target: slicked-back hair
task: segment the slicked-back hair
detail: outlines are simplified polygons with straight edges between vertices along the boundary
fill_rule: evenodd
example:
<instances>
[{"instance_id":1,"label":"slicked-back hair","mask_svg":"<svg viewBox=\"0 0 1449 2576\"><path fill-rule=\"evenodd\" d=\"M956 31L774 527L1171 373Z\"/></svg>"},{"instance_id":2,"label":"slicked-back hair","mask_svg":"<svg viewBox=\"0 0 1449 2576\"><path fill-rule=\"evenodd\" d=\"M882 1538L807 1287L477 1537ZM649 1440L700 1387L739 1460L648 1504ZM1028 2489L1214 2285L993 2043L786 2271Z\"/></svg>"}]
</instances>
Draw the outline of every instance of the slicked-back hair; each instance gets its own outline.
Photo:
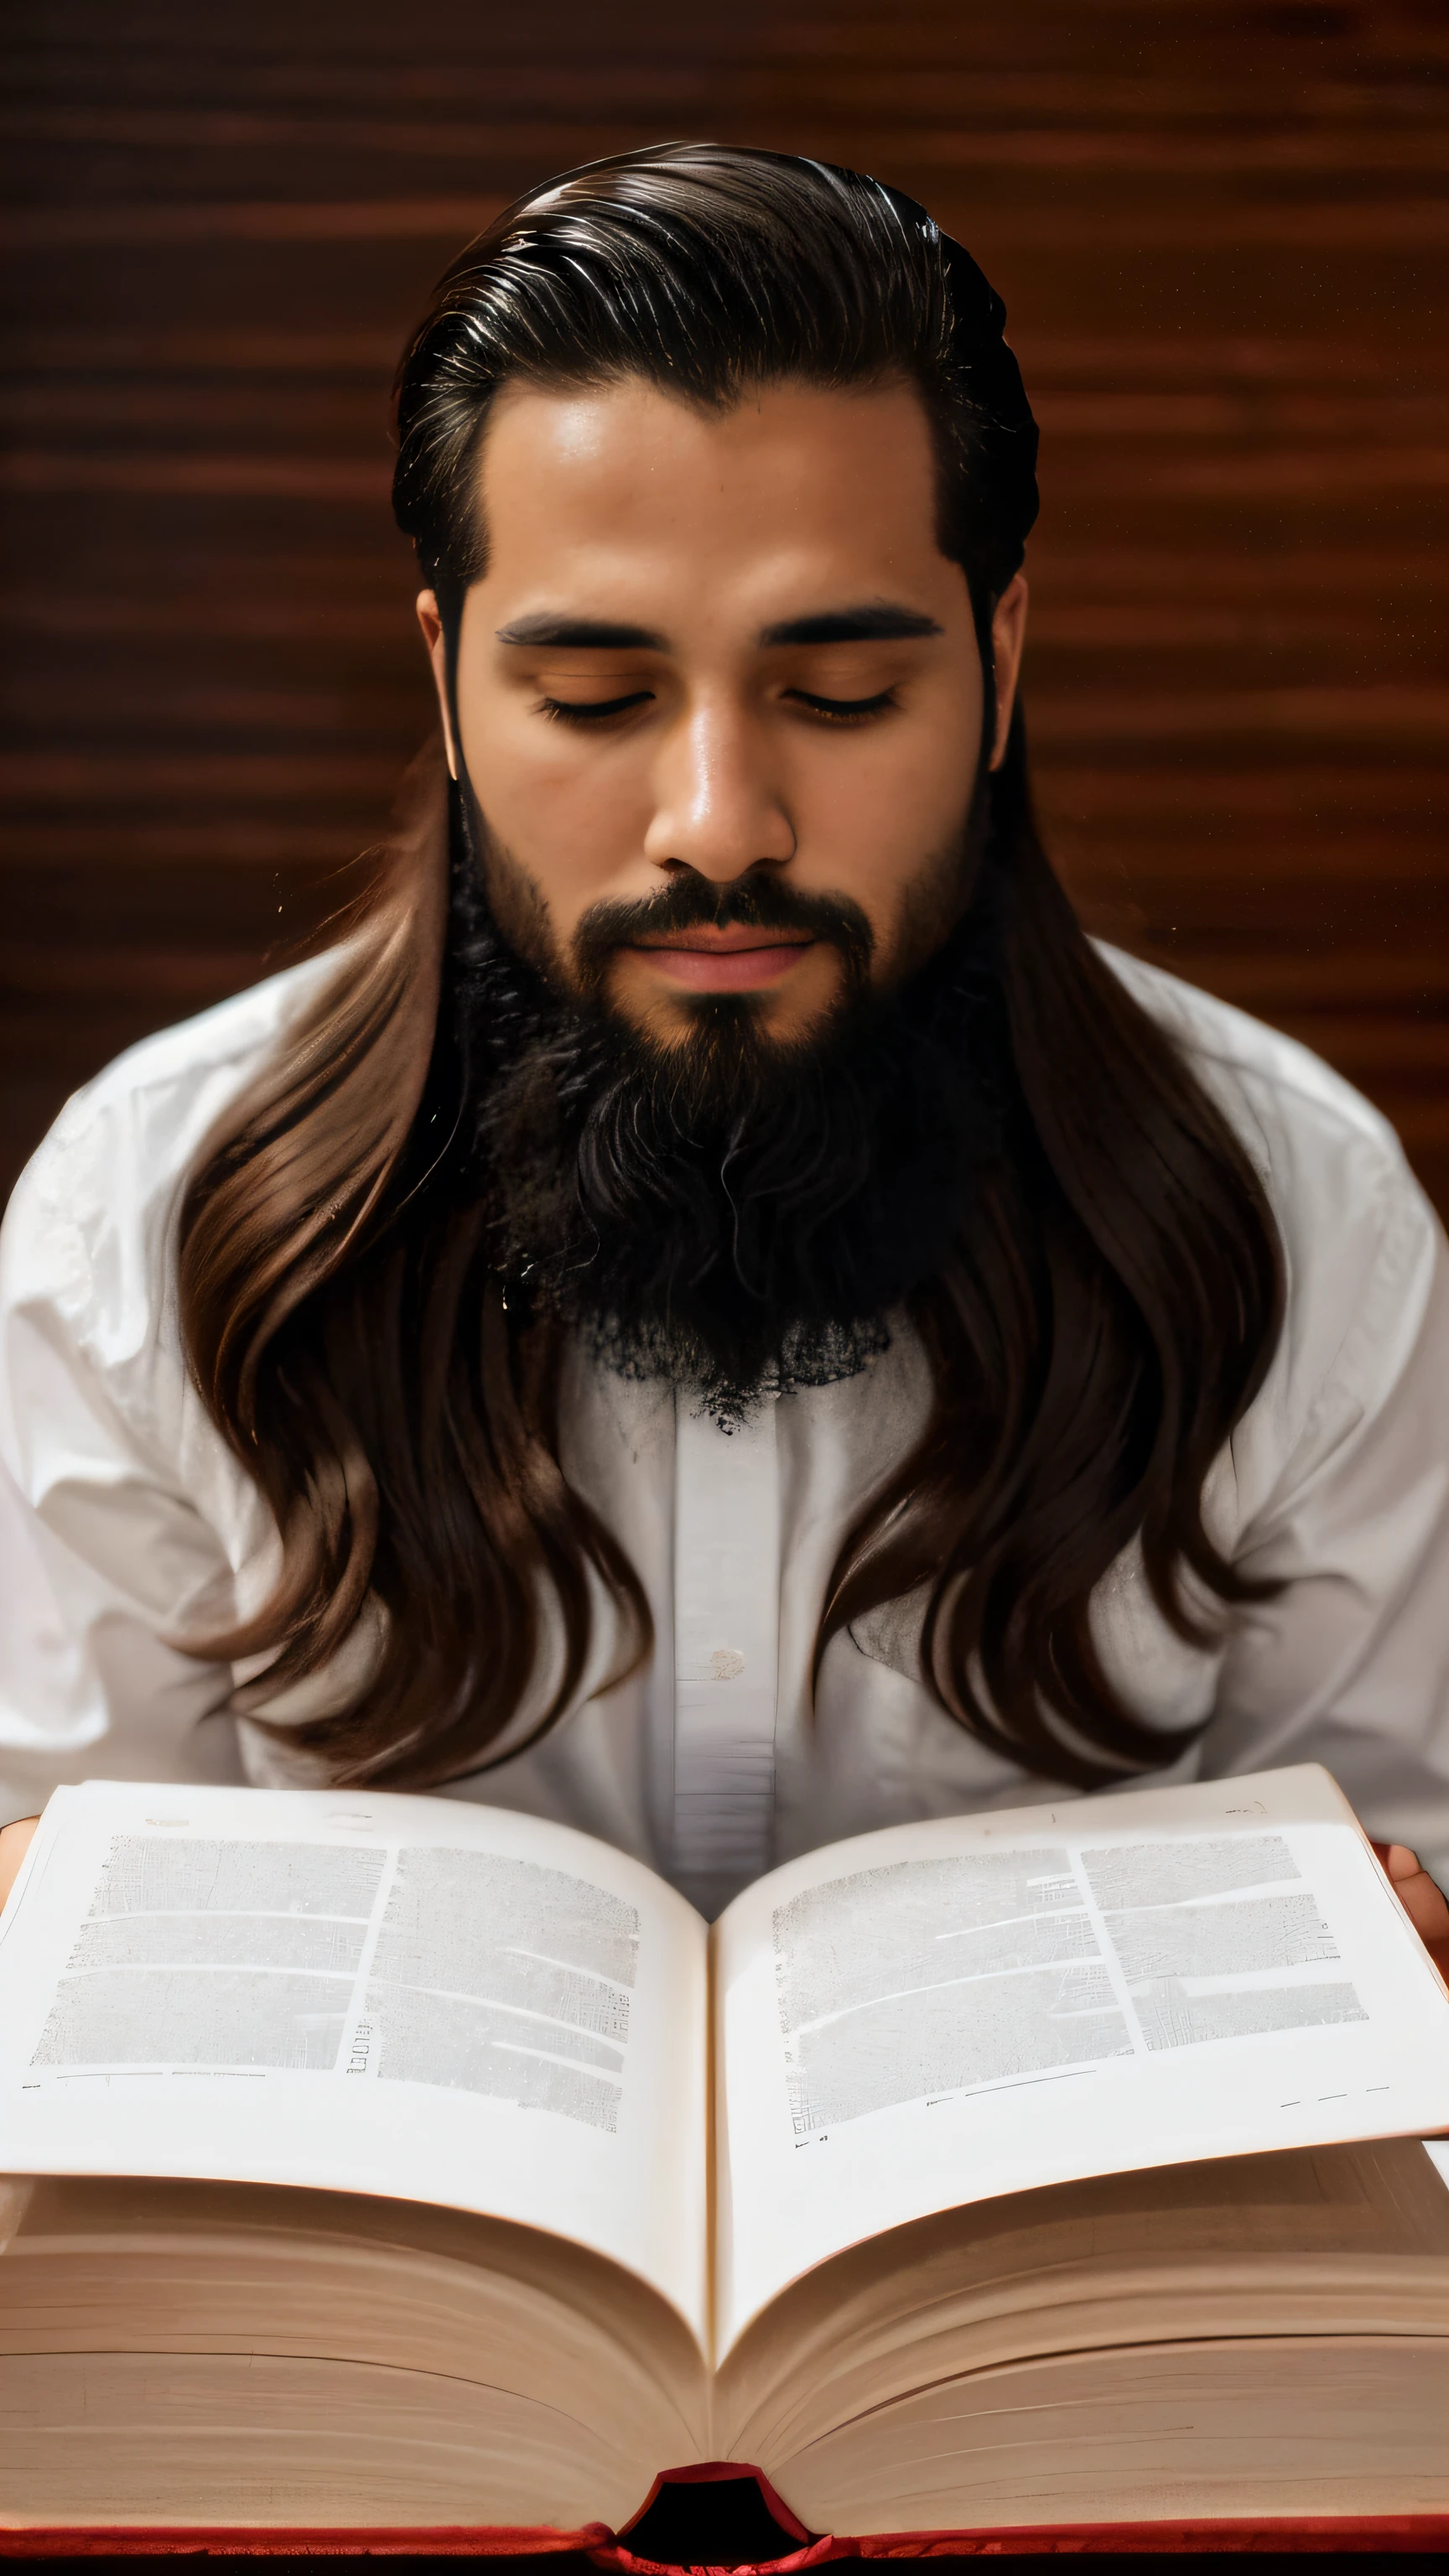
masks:
<instances>
[{"instance_id":1,"label":"slicked-back hair","mask_svg":"<svg viewBox=\"0 0 1449 2576\"><path fill-rule=\"evenodd\" d=\"M601 1599L613 1605L619 1676L650 1651L650 1615L635 1568L560 1467L561 1325L547 1314L510 1311L482 1208L438 1144L429 1086L449 972L447 784L436 745L415 770L407 813L322 989L200 1159L180 1213L180 1318L190 1367L215 1424L273 1508L284 1544L278 1588L258 1614L194 1650L274 1660L237 1706L253 1705L327 1665L374 1603L386 1613L347 1705L285 1732L341 1779L423 1787L485 1767L528 1696L541 1733L578 1693ZM1204 1477L1261 1384L1281 1328L1282 1253L1262 1185L1243 1147L1176 1047L1083 936L1034 825L1020 710L1001 766L986 779L977 906L999 1008L1008 1115L940 1268L906 1300L930 1364L935 1399L922 1437L855 1513L829 1583L816 1650L884 1600L923 1595L922 1680L964 1728L1039 1774L1089 1787L1170 1761L1188 1738L1139 1722L1101 1665L1089 1612L1095 1586L1135 1539L1153 1601L1177 1635L1204 1643L1231 1605L1262 1596L1216 1549L1203 1520ZM502 386L575 387L638 378L715 410L771 383L848 390L904 382L923 401L936 446L939 544L969 582L991 708L990 621L1036 516L1036 433L997 298L975 265L912 201L857 174L773 154L691 143L616 157L520 199L447 270L399 370L395 508L455 641L463 596L487 563L477 463L491 403Z\"/></svg>"}]
</instances>

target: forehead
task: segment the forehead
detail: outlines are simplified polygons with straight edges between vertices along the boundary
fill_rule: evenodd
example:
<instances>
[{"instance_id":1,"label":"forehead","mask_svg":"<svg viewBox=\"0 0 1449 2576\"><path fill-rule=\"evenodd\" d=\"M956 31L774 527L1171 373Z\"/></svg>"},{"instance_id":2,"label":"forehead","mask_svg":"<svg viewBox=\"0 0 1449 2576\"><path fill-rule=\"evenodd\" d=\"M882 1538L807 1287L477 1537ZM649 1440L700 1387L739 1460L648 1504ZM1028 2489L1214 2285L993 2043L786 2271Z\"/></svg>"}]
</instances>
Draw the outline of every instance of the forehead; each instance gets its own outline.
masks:
<instances>
[{"instance_id":1,"label":"forehead","mask_svg":"<svg viewBox=\"0 0 1449 2576\"><path fill-rule=\"evenodd\" d=\"M760 389L725 412L706 412L635 378L576 391L505 387L490 417L478 469L490 588L542 582L643 578L669 582L738 579L750 565L793 563L805 578L870 580L939 576L934 457L925 408L911 388L895 385L843 392L790 385Z\"/></svg>"}]
</instances>

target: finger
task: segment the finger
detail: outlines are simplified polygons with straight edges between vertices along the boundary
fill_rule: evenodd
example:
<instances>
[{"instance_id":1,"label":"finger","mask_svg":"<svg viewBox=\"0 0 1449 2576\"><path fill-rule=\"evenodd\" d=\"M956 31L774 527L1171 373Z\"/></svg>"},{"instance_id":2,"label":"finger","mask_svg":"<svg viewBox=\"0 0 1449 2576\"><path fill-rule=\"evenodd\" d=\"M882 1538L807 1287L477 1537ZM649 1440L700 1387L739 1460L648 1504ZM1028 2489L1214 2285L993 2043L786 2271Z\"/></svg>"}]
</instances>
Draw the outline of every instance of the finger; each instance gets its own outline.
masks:
<instances>
[{"instance_id":1,"label":"finger","mask_svg":"<svg viewBox=\"0 0 1449 2576\"><path fill-rule=\"evenodd\" d=\"M1449 1903L1437 1885L1420 1867L1414 1874L1395 1880L1395 1892L1418 1932L1425 1940L1437 1941L1449 1934Z\"/></svg>"},{"instance_id":2,"label":"finger","mask_svg":"<svg viewBox=\"0 0 1449 2576\"><path fill-rule=\"evenodd\" d=\"M1408 1847L1394 1842L1384 1849L1384 1865L1391 1880L1396 1883L1422 1873L1422 1865L1417 1854Z\"/></svg>"},{"instance_id":3,"label":"finger","mask_svg":"<svg viewBox=\"0 0 1449 2576\"><path fill-rule=\"evenodd\" d=\"M9 1895L39 1820L37 1816L13 1822L0 1830L0 1908Z\"/></svg>"}]
</instances>

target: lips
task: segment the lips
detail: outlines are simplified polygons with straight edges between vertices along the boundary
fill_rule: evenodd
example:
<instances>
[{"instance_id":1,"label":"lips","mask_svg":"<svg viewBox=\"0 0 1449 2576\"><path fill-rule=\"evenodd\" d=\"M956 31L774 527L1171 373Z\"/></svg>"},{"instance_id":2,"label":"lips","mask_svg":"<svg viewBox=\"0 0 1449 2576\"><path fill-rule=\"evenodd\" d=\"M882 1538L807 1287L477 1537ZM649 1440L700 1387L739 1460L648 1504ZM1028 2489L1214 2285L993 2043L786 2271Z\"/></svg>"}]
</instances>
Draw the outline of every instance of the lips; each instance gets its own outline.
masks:
<instances>
[{"instance_id":1,"label":"lips","mask_svg":"<svg viewBox=\"0 0 1449 2576\"><path fill-rule=\"evenodd\" d=\"M639 943L632 950L680 988L697 991L737 991L755 989L780 981L817 942L807 933L763 934L759 929L741 925L722 930L701 929L679 934L675 940Z\"/></svg>"}]
</instances>

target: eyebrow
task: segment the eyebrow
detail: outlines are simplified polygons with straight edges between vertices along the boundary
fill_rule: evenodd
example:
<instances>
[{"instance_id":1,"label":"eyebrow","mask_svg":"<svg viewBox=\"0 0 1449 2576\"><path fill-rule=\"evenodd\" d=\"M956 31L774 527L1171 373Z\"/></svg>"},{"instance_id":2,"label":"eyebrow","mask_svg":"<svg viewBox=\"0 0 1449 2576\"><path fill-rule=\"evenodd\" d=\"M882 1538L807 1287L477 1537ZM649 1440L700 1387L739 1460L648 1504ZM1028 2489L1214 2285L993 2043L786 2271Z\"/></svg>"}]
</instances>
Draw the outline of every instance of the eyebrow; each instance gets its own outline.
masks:
<instances>
[{"instance_id":1,"label":"eyebrow","mask_svg":"<svg viewBox=\"0 0 1449 2576\"><path fill-rule=\"evenodd\" d=\"M810 646L869 641L890 641L940 636L944 631L934 617L890 601L875 601L780 622L765 629L760 640L765 646Z\"/></svg>"},{"instance_id":2,"label":"eyebrow","mask_svg":"<svg viewBox=\"0 0 1449 2576\"><path fill-rule=\"evenodd\" d=\"M606 650L632 649L667 650L665 639L656 632L634 625L580 617L573 615L545 612L519 620L496 631L499 642L519 646Z\"/></svg>"},{"instance_id":3,"label":"eyebrow","mask_svg":"<svg viewBox=\"0 0 1449 2576\"><path fill-rule=\"evenodd\" d=\"M898 603L875 601L778 622L763 630L758 641L765 647L801 647L928 638L944 632L935 618ZM497 629L497 640L506 645L573 650L668 650L667 638L641 626L544 611Z\"/></svg>"}]
</instances>

